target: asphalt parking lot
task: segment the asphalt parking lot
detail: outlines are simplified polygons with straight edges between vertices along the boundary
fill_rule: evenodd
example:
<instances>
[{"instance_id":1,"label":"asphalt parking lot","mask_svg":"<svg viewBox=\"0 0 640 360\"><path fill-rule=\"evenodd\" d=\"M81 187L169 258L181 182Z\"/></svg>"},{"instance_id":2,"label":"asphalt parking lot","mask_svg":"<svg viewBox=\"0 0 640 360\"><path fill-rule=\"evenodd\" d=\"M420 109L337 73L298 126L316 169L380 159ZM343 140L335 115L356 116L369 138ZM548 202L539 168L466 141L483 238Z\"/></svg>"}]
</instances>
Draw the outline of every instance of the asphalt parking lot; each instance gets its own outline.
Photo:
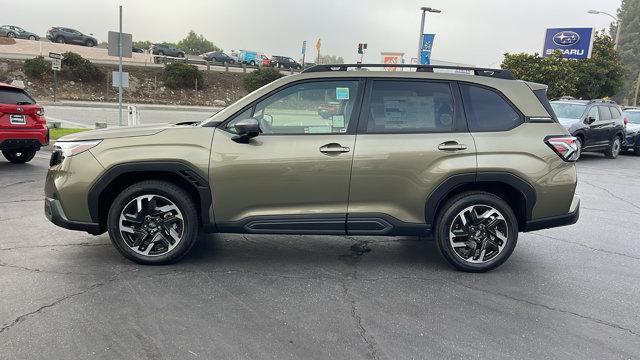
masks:
<instances>
[{"instance_id":1,"label":"asphalt parking lot","mask_svg":"<svg viewBox=\"0 0 640 360\"><path fill-rule=\"evenodd\" d=\"M5 359L139 359L257 358L280 359L564 358L628 359L640 357L640 156L623 155L615 161L587 153L578 163L579 177L577 192L582 198L581 218L575 226L522 234L514 254L505 265L487 274L467 274L454 271L440 258L432 241L410 238L215 235L203 239L181 263L170 266L140 266L123 259L110 244L107 234L97 237L61 229L48 222L43 215L43 183L48 164L47 152L41 152L29 165L14 165L0 159L0 358Z\"/></svg>"}]
</instances>

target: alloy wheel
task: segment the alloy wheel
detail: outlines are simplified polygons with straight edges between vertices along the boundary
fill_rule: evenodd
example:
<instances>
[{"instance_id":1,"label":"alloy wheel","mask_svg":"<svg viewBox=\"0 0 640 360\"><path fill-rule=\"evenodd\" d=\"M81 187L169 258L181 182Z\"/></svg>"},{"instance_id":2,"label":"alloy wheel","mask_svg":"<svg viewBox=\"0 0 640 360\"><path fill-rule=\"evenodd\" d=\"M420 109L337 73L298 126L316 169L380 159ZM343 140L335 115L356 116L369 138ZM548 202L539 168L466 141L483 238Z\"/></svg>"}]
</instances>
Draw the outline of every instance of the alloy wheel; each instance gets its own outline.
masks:
<instances>
[{"instance_id":1,"label":"alloy wheel","mask_svg":"<svg viewBox=\"0 0 640 360\"><path fill-rule=\"evenodd\" d=\"M466 208L459 212L454 219L451 225L449 233L449 241L454 253L460 258L467 262L476 264L485 263L494 259L502 252L508 241L508 235L509 231L507 223L502 213L493 207L488 205L474 205Z\"/></svg>"},{"instance_id":2,"label":"alloy wheel","mask_svg":"<svg viewBox=\"0 0 640 360\"><path fill-rule=\"evenodd\" d=\"M613 142L612 147L612 153L614 157L617 157L619 155L621 148L621 143L619 139L619 138L616 137Z\"/></svg>"},{"instance_id":3,"label":"alloy wheel","mask_svg":"<svg viewBox=\"0 0 640 360\"><path fill-rule=\"evenodd\" d=\"M185 224L181 210L170 200L160 195L141 195L130 201L122 210L119 219L119 231L127 246L140 255L149 256L158 256L166 254L177 246L183 240L185 232Z\"/></svg>"}]
</instances>

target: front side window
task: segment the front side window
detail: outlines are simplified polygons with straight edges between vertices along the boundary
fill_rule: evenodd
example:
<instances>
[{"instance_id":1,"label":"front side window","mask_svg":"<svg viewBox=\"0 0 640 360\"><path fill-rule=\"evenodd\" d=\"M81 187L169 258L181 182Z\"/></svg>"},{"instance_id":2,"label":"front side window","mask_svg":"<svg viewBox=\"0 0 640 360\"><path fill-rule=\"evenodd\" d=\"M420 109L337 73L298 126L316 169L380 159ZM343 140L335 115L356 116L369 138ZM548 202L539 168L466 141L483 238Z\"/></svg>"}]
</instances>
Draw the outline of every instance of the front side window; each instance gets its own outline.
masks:
<instances>
[{"instance_id":1,"label":"front side window","mask_svg":"<svg viewBox=\"0 0 640 360\"><path fill-rule=\"evenodd\" d=\"M598 109L599 108L595 106L589 109L588 118L591 118L595 120L595 121L599 121L600 119L600 115Z\"/></svg>"},{"instance_id":2,"label":"front side window","mask_svg":"<svg viewBox=\"0 0 640 360\"><path fill-rule=\"evenodd\" d=\"M349 123L355 116L354 108L358 97L359 88L358 81L352 80L339 81L328 81L306 82L287 87L259 102L251 109L234 118L227 126L228 131L233 131L233 125L238 121L251 117L258 120L263 134L321 134L346 133Z\"/></svg>"},{"instance_id":3,"label":"front side window","mask_svg":"<svg viewBox=\"0 0 640 360\"><path fill-rule=\"evenodd\" d=\"M454 129L454 103L450 85L444 82L380 80L375 80L373 85L368 112L366 133L401 133L424 132L448 132Z\"/></svg>"},{"instance_id":4,"label":"front side window","mask_svg":"<svg viewBox=\"0 0 640 360\"><path fill-rule=\"evenodd\" d=\"M504 131L510 130L523 123L523 118L506 100L495 91L482 87L464 84L460 84L469 128L473 132L481 132Z\"/></svg>"}]
</instances>

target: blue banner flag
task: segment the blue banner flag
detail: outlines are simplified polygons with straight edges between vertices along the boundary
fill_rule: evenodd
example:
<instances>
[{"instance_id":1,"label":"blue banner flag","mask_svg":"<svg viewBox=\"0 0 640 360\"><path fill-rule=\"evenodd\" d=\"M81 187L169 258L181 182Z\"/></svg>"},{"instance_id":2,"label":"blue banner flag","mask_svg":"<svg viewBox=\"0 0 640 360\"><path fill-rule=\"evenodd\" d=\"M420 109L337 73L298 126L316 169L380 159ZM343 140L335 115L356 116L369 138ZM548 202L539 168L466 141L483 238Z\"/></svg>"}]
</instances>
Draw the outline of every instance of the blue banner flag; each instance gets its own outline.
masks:
<instances>
[{"instance_id":1,"label":"blue banner flag","mask_svg":"<svg viewBox=\"0 0 640 360\"><path fill-rule=\"evenodd\" d=\"M431 54L434 40L435 34L423 34L422 39L422 44L420 54L420 64L426 65L431 63L430 62Z\"/></svg>"}]
</instances>

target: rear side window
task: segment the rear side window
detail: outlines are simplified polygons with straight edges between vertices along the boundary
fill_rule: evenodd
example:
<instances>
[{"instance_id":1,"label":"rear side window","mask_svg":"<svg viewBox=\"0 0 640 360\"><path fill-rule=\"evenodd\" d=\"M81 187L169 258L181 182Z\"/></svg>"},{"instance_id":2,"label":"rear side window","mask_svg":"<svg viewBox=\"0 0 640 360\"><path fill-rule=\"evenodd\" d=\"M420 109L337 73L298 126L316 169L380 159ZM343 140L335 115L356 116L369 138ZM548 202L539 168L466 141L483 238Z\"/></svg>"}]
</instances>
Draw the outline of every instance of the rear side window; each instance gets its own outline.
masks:
<instances>
[{"instance_id":1,"label":"rear side window","mask_svg":"<svg viewBox=\"0 0 640 360\"><path fill-rule=\"evenodd\" d=\"M444 82L376 80L373 84L368 112L366 133L405 133L428 132L451 132L454 127L454 102L450 85Z\"/></svg>"},{"instance_id":2,"label":"rear side window","mask_svg":"<svg viewBox=\"0 0 640 360\"><path fill-rule=\"evenodd\" d=\"M481 132L504 131L512 129L523 123L523 118L501 95L494 91L486 88L465 84L461 84L461 88L469 129L472 132Z\"/></svg>"},{"instance_id":3,"label":"rear side window","mask_svg":"<svg viewBox=\"0 0 640 360\"><path fill-rule=\"evenodd\" d=\"M610 111L608 106L598 106L599 110L600 118L601 121L611 120L612 119L612 115Z\"/></svg>"},{"instance_id":4,"label":"rear side window","mask_svg":"<svg viewBox=\"0 0 640 360\"><path fill-rule=\"evenodd\" d=\"M610 107L611 115L612 113L613 118L620 118L622 115L620 111L616 108L614 107Z\"/></svg>"},{"instance_id":5,"label":"rear side window","mask_svg":"<svg viewBox=\"0 0 640 360\"><path fill-rule=\"evenodd\" d=\"M0 104L28 105L35 104L35 100L28 95L23 90L10 88L0 88Z\"/></svg>"}]
</instances>

